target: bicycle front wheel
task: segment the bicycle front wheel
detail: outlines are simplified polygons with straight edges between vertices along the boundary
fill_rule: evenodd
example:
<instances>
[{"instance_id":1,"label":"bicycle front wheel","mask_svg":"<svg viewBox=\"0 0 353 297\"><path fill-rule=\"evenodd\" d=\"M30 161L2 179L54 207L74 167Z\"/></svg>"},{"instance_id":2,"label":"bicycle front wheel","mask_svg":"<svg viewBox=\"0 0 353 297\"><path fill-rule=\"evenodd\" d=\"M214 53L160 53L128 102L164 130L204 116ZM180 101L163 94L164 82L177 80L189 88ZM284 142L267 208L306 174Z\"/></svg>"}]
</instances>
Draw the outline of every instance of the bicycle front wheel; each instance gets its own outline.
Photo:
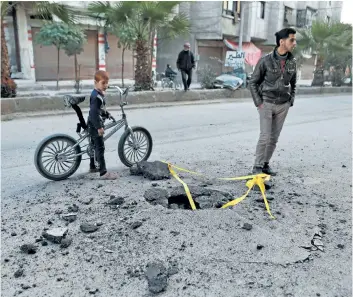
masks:
<instances>
[{"instance_id":1,"label":"bicycle front wheel","mask_svg":"<svg viewBox=\"0 0 353 297\"><path fill-rule=\"evenodd\" d=\"M118 146L118 154L121 161L125 166L130 167L135 164L142 161L147 161L151 154L153 145L152 138L148 130L142 127L132 127L133 135L135 139L135 145L133 140L132 135L129 130L126 130L120 139Z\"/></svg>"}]
</instances>

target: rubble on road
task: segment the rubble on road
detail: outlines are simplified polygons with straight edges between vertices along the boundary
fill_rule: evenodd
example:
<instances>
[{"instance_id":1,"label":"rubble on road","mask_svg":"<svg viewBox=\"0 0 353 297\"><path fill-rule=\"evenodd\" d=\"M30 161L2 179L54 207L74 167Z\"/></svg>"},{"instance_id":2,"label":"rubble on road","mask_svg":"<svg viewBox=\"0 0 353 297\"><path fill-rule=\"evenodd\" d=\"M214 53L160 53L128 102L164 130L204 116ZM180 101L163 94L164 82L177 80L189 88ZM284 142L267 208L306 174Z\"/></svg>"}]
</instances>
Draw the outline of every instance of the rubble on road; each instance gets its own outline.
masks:
<instances>
[{"instance_id":1,"label":"rubble on road","mask_svg":"<svg viewBox=\"0 0 353 297\"><path fill-rule=\"evenodd\" d=\"M151 262L147 264L146 269L145 275L147 279L149 291L152 293L156 294L165 291L168 285L168 274L167 269L162 262L158 261L159 262Z\"/></svg>"},{"instance_id":2,"label":"rubble on road","mask_svg":"<svg viewBox=\"0 0 353 297\"><path fill-rule=\"evenodd\" d=\"M42 234L43 238L44 238L54 243L60 244L63 238L67 235L68 231L68 229L66 228L54 228L44 231Z\"/></svg>"},{"instance_id":3,"label":"rubble on road","mask_svg":"<svg viewBox=\"0 0 353 297\"><path fill-rule=\"evenodd\" d=\"M25 244L20 247L20 249L21 251L28 254L35 254L37 251L38 247L36 245L32 244Z\"/></svg>"},{"instance_id":4,"label":"rubble on road","mask_svg":"<svg viewBox=\"0 0 353 297\"><path fill-rule=\"evenodd\" d=\"M133 175L141 175L145 178L149 179L150 180L159 180L170 179L171 175L167 164L164 163L159 161L150 162L146 161L142 161L130 167L130 174Z\"/></svg>"},{"instance_id":5,"label":"rubble on road","mask_svg":"<svg viewBox=\"0 0 353 297\"><path fill-rule=\"evenodd\" d=\"M87 233L91 233L95 232L100 228L97 225L88 223L84 223L80 225L80 228L82 232Z\"/></svg>"}]
</instances>

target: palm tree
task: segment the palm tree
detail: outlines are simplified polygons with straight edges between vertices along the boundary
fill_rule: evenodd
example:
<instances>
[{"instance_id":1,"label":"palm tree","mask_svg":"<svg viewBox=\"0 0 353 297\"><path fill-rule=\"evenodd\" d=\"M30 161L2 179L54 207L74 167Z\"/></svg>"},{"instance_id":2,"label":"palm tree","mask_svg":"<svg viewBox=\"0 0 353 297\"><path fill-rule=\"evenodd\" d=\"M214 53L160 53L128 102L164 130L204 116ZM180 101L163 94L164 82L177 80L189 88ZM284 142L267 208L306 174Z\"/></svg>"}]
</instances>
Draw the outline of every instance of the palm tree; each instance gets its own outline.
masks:
<instances>
[{"instance_id":1,"label":"palm tree","mask_svg":"<svg viewBox=\"0 0 353 297\"><path fill-rule=\"evenodd\" d=\"M10 73L10 65L6 41L4 31L4 25L3 21L10 9L12 9L18 5L22 5L21 1L12 2L10 5L9 1L1 1L1 78L2 96L6 97L15 96L16 92L16 85L11 78ZM44 16L54 15L66 23L74 22L77 18L77 12L70 8L66 5L52 2L44 1L35 1L30 2L36 14Z\"/></svg>"},{"instance_id":2,"label":"palm tree","mask_svg":"<svg viewBox=\"0 0 353 297\"><path fill-rule=\"evenodd\" d=\"M95 18L103 22L103 26L108 29L115 26L127 26L133 30L135 41L134 50L136 54L135 79L135 88L143 90L148 90L153 89L152 82L151 71L153 42L155 32L161 29L165 32L166 38L174 38L178 36L189 32L189 22L187 18L183 13L173 15L173 8L181 2L175 1L121 1L116 3L106 2L94 2L90 4L88 9L90 16Z\"/></svg>"},{"instance_id":3,"label":"palm tree","mask_svg":"<svg viewBox=\"0 0 353 297\"><path fill-rule=\"evenodd\" d=\"M7 46L5 37L4 22L4 18L12 7L8 4L9 3L5 1L1 3L1 97L5 98L8 97L16 97L16 86L15 82L11 79L10 70L10 66Z\"/></svg>"},{"instance_id":4,"label":"palm tree","mask_svg":"<svg viewBox=\"0 0 353 297\"><path fill-rule=\"evenodd\" d=\"M312 27L301 30L298 30L298 49L302 52L313 52L316 56L316 61L313 84L319 79L323 84L323 80L319 78L323 69L325 61L331 56L347 56L351 55L352 49L352 26L348 24L344 24L339 22L334 22L332 23L320 21L314 21Z\"/></svg>"}]
</instances>

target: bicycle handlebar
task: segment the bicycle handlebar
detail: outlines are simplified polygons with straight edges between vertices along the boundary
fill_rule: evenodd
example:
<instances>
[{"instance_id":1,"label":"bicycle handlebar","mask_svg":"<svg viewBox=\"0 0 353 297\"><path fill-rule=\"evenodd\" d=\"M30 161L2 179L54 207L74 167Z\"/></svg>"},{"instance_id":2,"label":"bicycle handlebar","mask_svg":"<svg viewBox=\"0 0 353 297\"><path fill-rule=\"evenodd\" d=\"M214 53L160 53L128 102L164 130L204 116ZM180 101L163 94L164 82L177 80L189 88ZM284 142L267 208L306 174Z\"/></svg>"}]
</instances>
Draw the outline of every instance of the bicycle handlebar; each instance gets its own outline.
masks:
<instances>
[{"instance_id":1,"label":"bicycle handlebar","mask_svg":"<svg viewBox=\"0 0 353 297\"><path fill-rule=\"evenodd\" d=\"M122 97L124 94L124 98L125 100L128 94L128 90L129 92L130 87L127 87L124 92L119 86L117 86L111 85L113 86L108 86L108 89L114 89L118 90L118 91L120 94L120 101L121 101L120 105L121 107L127 105L127 102L124 102Z\"/></svg>"},{"instance_id":2,"label":"bicycle handlebar","mask_svg":"<svg viewBox=\"0 0 353 297\"><path fill-rule=\"evenodd\" d=\"M124 95L122 94L127 93L127 92L130 88L131 87L127 87L124 92L119 86L117 86L111 85L113 86L108 86L108 89L114 89L118 90L121 95Z\"/></svg>"}]
</instances>

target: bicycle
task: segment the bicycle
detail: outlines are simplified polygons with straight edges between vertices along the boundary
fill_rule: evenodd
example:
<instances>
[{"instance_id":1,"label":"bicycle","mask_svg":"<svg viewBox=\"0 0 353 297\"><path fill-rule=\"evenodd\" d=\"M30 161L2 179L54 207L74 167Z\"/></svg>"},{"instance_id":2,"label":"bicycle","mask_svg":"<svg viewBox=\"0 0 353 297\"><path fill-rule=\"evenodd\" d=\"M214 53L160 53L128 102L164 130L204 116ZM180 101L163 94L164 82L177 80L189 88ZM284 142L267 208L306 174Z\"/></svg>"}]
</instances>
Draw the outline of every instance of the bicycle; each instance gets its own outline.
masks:
<instances>
[{"instance_id":1,"label":"bicycle","mask_svg":"<svg viewBox=\"0 0 353 297\"><path fill-rule=\"evenodd\" d=\"M87 154L89 158L94 157L96 166L99 166L95 156L94 149L88 129L87 125L82 115L82 112L78 104L84 101L86 96L78 96L64 95L64 102L67 107L71 107L75 110L80 122L77 126L76 132L79 136L79 140L65 134L57 134L51 135L42 140L36 149L34 156L34 161L37 171L44 177L50 180L57 181L66 179L75 173L78 169L81 163L83 155ZM124 106L127 105L127 99L129 88L124 91L118 86L112 86L108 88L112 88L118 90L120 97L119 105L122 112L122 118L117 121L111 116L108 118L111 122L103 126L105 131L111 130L104 137L104 142L124 126L125 130L120 139L118 145L118 157L125 166L130 167L139 162L148 160L152 151L153 142L149 131L143 127L137 126L130 127L127 121L127 117L124 110ZM88 143L81 147L81 143L88 139ZM144 153L139 153L141 149ZM80 132L83 127L83 133Z\"/></svg>"},{"instance_id":2,"label":"bicycle","mask_svg":"<svg viewBox=\"0 0 353 297\"><path fill-rule=\"evenodd\" d=\"M166 77L164 76L161 81L161 85L163 89L165 88L169 88L174 89L181 88L181 86L180 82L176 79L177 75L173 75L170 77Z\"/></svg>"}]
</instances>

